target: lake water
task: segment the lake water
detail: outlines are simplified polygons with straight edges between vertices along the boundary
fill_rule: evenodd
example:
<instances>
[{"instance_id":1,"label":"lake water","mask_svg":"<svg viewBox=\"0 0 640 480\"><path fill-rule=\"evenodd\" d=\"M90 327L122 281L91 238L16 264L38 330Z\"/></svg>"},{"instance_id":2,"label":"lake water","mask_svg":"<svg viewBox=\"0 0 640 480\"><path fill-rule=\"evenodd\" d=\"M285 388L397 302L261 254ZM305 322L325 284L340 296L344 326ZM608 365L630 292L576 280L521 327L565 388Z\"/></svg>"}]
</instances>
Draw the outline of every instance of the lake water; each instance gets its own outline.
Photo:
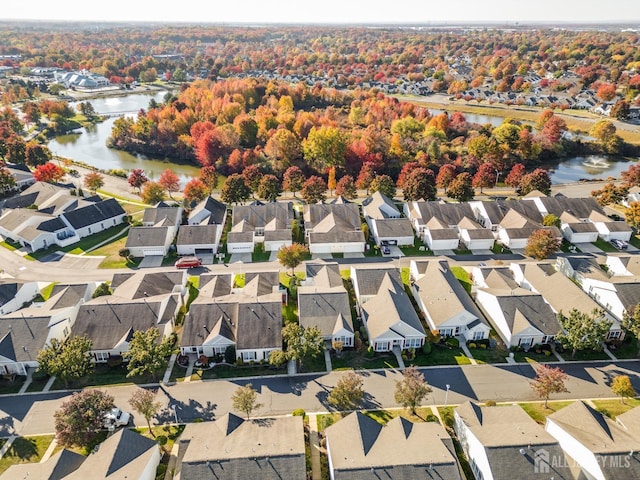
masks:
<instances>
[{"instance_id":1,"label":"lake water","mask_svg":"<svg viewBox=\"0 0 640 480\"><path fill-rule=\"evenodd\" d=\"M120 169L129 170L141 167L151 179L156 179L166 168L170 168L179 175L183 186L190 179L199 175L199 167L193 164L182 164L162 158L153 158L142 155L134 155L123 151L107 148L106 140L110 136L115 117L88 128L82 128L79 133L70 134L57 137L48 143L53 154L83 162L101 169ZM566 160L550 169L552 183L556 184L573 182L583 179L605 179L609 177L619 178L621 172L628 169L631 160L598 156L574 157ZM151 99L162 102L166 91L147 94L134 94L126 96L90 100L97 113L106 114L128 112L132 115L142 108L146 109ZM500 125L504 119L499 117L464 113L467 121L482 124L490 123L495 126ZM435 115L443 111L431 110Z\"/></svg>"}]
</instances>

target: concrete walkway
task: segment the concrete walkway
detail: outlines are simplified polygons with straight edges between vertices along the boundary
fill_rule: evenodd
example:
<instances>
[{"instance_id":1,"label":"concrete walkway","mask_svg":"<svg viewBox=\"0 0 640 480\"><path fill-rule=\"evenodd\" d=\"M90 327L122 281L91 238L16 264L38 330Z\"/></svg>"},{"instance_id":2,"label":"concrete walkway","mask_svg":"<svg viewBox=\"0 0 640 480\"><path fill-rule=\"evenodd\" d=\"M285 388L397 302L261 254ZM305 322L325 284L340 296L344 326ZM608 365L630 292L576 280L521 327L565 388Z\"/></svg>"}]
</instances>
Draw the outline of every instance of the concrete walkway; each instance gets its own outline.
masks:
<instances>
[{"instance_id":1,"label":"concrete walkway","mask_svg":"<svg viewBox=\"0 0 640 480\"><path fill-rule=\"evenodd\" d=\"M400 346L394 346L392 350L397 360L399 367L400 370L404 370L406 367L404 361L402 357L402 353L399 347Z\"/></svg>"},{"instance_id":2,"label":"concrete walkway","mask_svg":"<svg viewBox=\"0 0 640 480\"><path fill-rule=\"evenodd\" d=\"M477 361L474 358L466 344L466 343L463 339L459 339L458 338L460 347L469 359L472 365L477 365Z\"/></svg>"},{"instance_id":3,"label":"concrete walkway","mask_svg":"<svg viewBox=\"0 0 640 480\"><path fill-rule=\"evenodd\" d=\"M185 375L184 382L189 382L191 381L191 377L193 373L194 368L197 357L194 355L189 355L189 362Z\"/></svg>"},{"instance_id":4,"label":"concrete walkway","mask_svg":"<svg viewBox=\"0 0 640 480\"><path fill-rule=\"evenodd\" d=\"M13 435L6 439L7 440L0 450L0 458L2 458L10 448L17 437L18 436Z\"/></svg>"},{"instance_id":5,"label":"concrete walkway","mask_svg":"<svg viewBox=\"0 0 640 480\"><path fill-rule=\"evenodd\" d=\"M567 361L557 352L553 346L552 347L552 352L555 357L556 357L559 362L564 363Z\"/></svg>"},{"instance_id":6,"label":"concrete walkway","mask_svg":"<svg viewBox=\"0 0 640 480\"><path fill-rule=\"evenodd\" d=\"M28 368L27 371L27 376L23 385L20 389L18 393L19 394L24 394L32 382L32 376L34 369L32 368Z\"/></svg>"},{"instance_id":7,"label":"concrete walkway","mask_svg":"<svg viewBox=\"0 0 640 480\"><path fill-rule=\"evenodd\" d=\"M54 381L55 383L56 377L52 375L44 387L42 391L43 392L48 392L52 388Z\"/></svg>"},{"instance_id":8,"label":"concrete walkway","mask_svg":"<svg viewBox=\"0 0 640 480\"><path fill-rule=\"evenodd\" d=\"M172 354L169 360L168 365L163 378L162 383L166 384L169 383L173 367L174 367L176 359L177 359L177 354L173 353L175 354Z\"/></svg>"},{"instance_id":9,"label":"concrete walkway","mask_svg":"<svg viewBox=\"0 0 640 480\"><path fill-rule=\"evenodd\" d=\"M330 350L328 349L324 349L324 354L326 369L327 373L331 372L332 370L332 365L331 361Z\"/></svg>"},{"instance_id":10,"label":"concrete walkway","mask_svg":"<svg viewBox=\"0 0 640 480\"><path fill-rule=\"evenodd\" d=\"M312 480L322 480L321 468L319 435L317 423L317 415L313 414L308 415L310 433L309 434L309 438L311 454Z\"/></svg>"},{"instance_id":11,"label":"concrete walkway","mask_svg":"<svg viewBox=\"0 0 640 480\"><path fill-rule=\"evenodd\" d=\"M56 442L55 436L54 438L45 452L42 457L39 463L43 463L49 459L52 455L57 445L57 440Z\"/></svg>"},{"instance_id":12,"label":"concrete walkway","mask_svg":"<svg viewBox=\"0 0 640 480\"><path fill-rule=\"evenodd\" d=\"M604 353L610 357L613 361L617 361L618 360L616 356L608 349L606 345L604 345L603 350Z\"/></svg>"},{"instance_id":13,"label":"concrete walkway","mask_svg":"<svg viewBox=\"0 0 640 480\"><path fill-rule=\"evenodd\" d=\"M176 467L179 448L179 443L181 442L176 441L173 446L170 454L165 475L165 480L172 480L174 477L174 471Z\"/></svg>"}]
</instances>

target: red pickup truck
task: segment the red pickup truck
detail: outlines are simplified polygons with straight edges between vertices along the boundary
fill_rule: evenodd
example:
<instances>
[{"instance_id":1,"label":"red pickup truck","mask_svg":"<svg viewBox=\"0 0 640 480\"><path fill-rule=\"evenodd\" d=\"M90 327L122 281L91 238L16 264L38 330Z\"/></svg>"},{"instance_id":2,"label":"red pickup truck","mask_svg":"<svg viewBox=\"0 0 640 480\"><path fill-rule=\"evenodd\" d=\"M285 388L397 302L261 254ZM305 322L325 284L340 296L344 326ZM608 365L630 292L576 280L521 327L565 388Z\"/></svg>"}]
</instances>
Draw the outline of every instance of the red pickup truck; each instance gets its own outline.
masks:
<instances>
[{"instance_id":1,"label":"red pickup truck","mask_svg":"<svg viewBox=\"0 0 640 480\"><path fill-rule=\"evenodd\" d=\"M197 257L183 257L175 262L175 267L180 269L189 268L193 268L198 267L202 265L202 261Z\"/></svg>"}]
</instances>

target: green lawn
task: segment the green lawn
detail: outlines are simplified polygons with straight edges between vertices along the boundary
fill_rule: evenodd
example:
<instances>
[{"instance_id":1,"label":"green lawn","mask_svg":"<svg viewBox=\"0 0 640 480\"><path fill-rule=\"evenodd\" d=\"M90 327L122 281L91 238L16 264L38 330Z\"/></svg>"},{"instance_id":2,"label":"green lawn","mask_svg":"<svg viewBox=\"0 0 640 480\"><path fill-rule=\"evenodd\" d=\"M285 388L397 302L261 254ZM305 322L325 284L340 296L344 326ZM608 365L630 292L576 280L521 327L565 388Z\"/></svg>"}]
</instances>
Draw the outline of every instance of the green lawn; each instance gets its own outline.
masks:
<instances>
[{"instance_id":1,"label":"green lawn","mask_svg":"<svg viewBox=\"0 0 640 480\"><path fill-rule=\"evenodd\" d=\"M210 369L204 370L193 370L192 380L226 378L258 376L276 375L286 373L286 367L277 368L273 368L267 364L250 366L234 366L224 364L226 365L218 365ZM181 367L176 367L184 371Z\"/></svg>"},{"instance_id":2,"label":"green lawn","mask_svg":"<svg viewBox=\"0 0 640 480\"><path fill-rule=\"evenodd\" d=\"M427 407L418 407L416 410L416 415L412 414L409 409L379 410L366 411L362 412L367 416L375 420L382 425L384 425L396 417L401 417L409 420L413 422L439 422L438 418L433 414L431 408Z\"/></svg>"},{"instance_id":3,"label":"green lawn","mask_svg":"<svg viewBox=\"0 0 640 480\"><path fill-rule=\"evenodd\" d=\"M32 253L26 256L37 260L57 251L61 251L67 253L79 254L88 251L88 250L122 231L126 227L122 225L118 225L89 236L82 239L78 242L66 247L53 246L49 249L41 250ZM95 255L97 253L91 252Z\"/></svg>"},{"instance_id":4,"label":"green lawn","mask_svg":"<svg viewBox=\"0 0 640 480\"><path fill-rule=\"evenodd\" d=\"M417 354L415 359L407 361L405 361L405 365L413 364L419 366L444 365L467 365L472 363L460 348L451 348L433 345L432 350L429 354L425 354L420 350L416 352Z\"/></svg>"},{"instance_id":5,"label":"green lawn","mask_svg":"<svg viewBox=\"0 0 640 480\"><path fill-rule=\"evenodd\" d=\"M391 353L378 353L371 357L366 354L361 354L353 350L346 350L341 353L339 358L334 352L331 356L332 366L333 370L364 369L373 369L398 368L398 364L395 356Z\"/></svg>"},{"instance_id":6,"label":"green lawn","mask_svg":"<svg viewBox=\"0 0 640 480\"><path fill-rule=\"evenodd\" d=\"M42 457L54 438L54 435L41 435L43 436L23 437L16 438L11 446L0 460L0 474L13 465L23 463L38 463Z\"/></svg>"},{"instance_id":7,"label":"green lawn","mask_svg":"<svg viewBox=\"0 0 640 480\"><path fill-rule=\"evenodd\" d=\"M614 418L636 407L640 406L640 399L636 398L628 398L623 402L619 400L593 400L593 404L596 406L597 410L601 412L606 414L611 417Z\"/></svg>"},{"instance_id":8,"label":"green lawn","mask_svg":"<svg viewBox=\"0 0 640 480\"><path fill-rule=\"evenodd\" d=\"M0 377L0 394L13 394L18 393L20 389L24 383L26 377L22 376L17 376L13 381Z\"/></svg>"},{"instance_id":9,"label":"green lawn","mask_svg":"<svg viewBox=\"0 0 640 480\"><path fill-rule=\"evenodd\" d=\"M463 267L458 266L451 267L451 271L465 289L470 296L471 293L472 282L469 274Z\"/></svg>"},{"instance_id":10,"label":"green lawn","mask_svg":"<svg viewBox=\"0 0 640 480\"><path fill-rule=\"evenodd\" d=\"M417 237L415 237L413 246L405 246L399 247L405 256L433 256L433 252Z\"/></svg>"},{"instance_id":11,"label":"green lawn","mask_svg":"<svg viewBox=\"0 0 640 480\"><path fill-rule=\"evenodd\" d=\"M617 252L618 250L612 245L608 242L605 241L598 237L597 241L592 243L595 246L599 248L605 252Z\"/></svg>"},{"instance_id":12,"label":"green lawn","mask_svg":"<svg viewBox=\"0 0 640 480\"><path fill-rule=\"evenodd\" d=\"M71 381L67 387L61 379L56 379L53 384L52 390L56 390L72 388L79 388L95 386L136 384L143 384L153 381L151 376L143 376L127 377L127 369L125 365L117 367L110 367L105 364L97 364L93 373L83 378L76 381ZM164 372L158 374L159 378Z\"/></svg>"},{"instance_id":13,"label":"green lawn","mask_svg":"<svg viewBox=\"0 0 640 480\"><path fill-rule=\"evenodd\" d=\"M561 355L565 360L570 361L579 361L602 360L608 360L611 358L603 351L598 351L587 349L589 350L578 350L573 356L571 350L565 350Z\"/></svg>"},{"instance_id":14,"label":"green lawn","mask_svg":"<svg viewBox=\"0 0 640 480\"><path fill-rule=\"evenodd\" d=\"M616 348L609 347L610 351L619 359L634 359L638 357L638 343L636 339L631 335L627 333L627 337L621 345L616 346Z\"/></svg>"},{"instance_id":15,"label":"green lawn","mask_svg":"<svg viewBox=\"0 0 640 480\"><path fill-rule=\"evenodd\" d=\"M156 479L160 480L164 479L172 448L177 440L184 430L185 426L183 425L166 425L162 426L152 427L153 436L148 428L137 428L133 430L148 438L155 440L161 445L162 456L161 461L157 468L156 475Z\"/></svg>"},{"instance_id":16,"label":"green lawn","mask_svg":"<svg viewBox=\"0 0 640 480\"><path fill-rule=\"evenodd\" d=\"M538 424L544 425L547 416L573 403L572 401L548 401L548 408L545 409L544 402L534 403L521 403L519 404Z\"/></svg>"},{"instance_id":17,"label":"green lawn","mask_svg":"<svg viewBox=\"0 0 640 480\"><path fill-rule=\"evenodd\" d=\"M546 363L550 361L557 361L556 357L552 354L548 356L542 353L539 354L533 351L527 352L514 352L514 360L519 363Z\"/></svg>"},{"instance_id":18,"label":"green lawn","mask_svg":"<svg viewBox=\"0 0 640 480\"><path fill-rule=\"evenodd\" d=\"M509 352L505 349L499 347L492 349L488 348L484 349L480 348L470 348L471 354L477 362L477 363L481 364L486 363L490 364L499 363L505 363L507 362L506 358L509 356Z\"/></svg>"}]
</instances>

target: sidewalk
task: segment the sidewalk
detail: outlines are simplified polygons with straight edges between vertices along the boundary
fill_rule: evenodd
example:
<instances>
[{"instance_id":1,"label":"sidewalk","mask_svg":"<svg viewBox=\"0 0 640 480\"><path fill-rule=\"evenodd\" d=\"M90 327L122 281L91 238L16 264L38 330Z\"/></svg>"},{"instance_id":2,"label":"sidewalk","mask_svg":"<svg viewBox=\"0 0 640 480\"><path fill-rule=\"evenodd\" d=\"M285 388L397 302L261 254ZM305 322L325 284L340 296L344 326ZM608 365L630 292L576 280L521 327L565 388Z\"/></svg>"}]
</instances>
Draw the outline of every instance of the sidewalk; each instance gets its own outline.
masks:
<instances>
[{"instance_id":1,"label":"sidewalk","mask_svg":"<svg viewBox=\"0 0 640 480\"><path fill-rule=\"evenodd\" d=\"M319 435L317 423L317 415L315 414L308 415L309 425L309 439L311 454L312 480L322 480L321 468L320 451Z\"/></svg>"},{"instance_id":2,"label":"sidewalk","mask_svg":"<svg viewBox=\"0 0 640 480\"><path fill-rule=\"evenodd\" d=\"M169 360L168 365L161 383L165 384L169 383L173 367L174 367L176 359L177 359L177 354L173 353L175 354L172 354Z\"/></svg>"}]
</instances>

